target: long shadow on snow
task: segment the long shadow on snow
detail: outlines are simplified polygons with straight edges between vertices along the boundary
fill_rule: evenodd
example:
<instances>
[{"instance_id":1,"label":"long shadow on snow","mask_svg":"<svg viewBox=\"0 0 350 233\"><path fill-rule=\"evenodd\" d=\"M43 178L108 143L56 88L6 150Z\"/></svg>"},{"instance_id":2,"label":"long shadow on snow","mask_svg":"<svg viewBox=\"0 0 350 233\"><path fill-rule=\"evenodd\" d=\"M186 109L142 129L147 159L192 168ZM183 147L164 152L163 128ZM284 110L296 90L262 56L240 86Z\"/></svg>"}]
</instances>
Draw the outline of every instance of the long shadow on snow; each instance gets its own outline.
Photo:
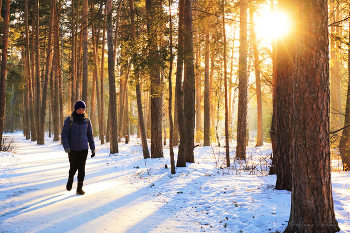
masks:
<instances>
[{"instance_id":1,"label":"long shadow on snow","mask_svg":"<svg viewBox=\"0 0 350 233\"><path fill-rule=\"evenodd\" d=\"M75 229L79 227L79 226L83 226L89 222L94 220L98 217L106 215L107 214L118 209L128 205L139 198L144 196L144 191L151 188L148 183L147 186L106 204L97 208L89 210L83 213L72 216L53 225L45 228L39 231L43 233L51 231L60 227L65 226L64 231L70 231ZM149 225L153 220L154 216L162 216L154 223L154 227L159 225L165 220L169 219L169 216L164 216L164 211L169 209L169 206L171 206L171 200L173 200L175 204L174 197L150 216L149 216L140 221L134 226L129 229L128 232L143 232L144 225ZM153 182L156 186L159 181L164 179L168 179L172 180L174 179L169 177L170 169L169 173L164 176L158 180ZM188 182L184 188L187 186L191 186L194 181L203 177L199 177L195 179ZM79 222L74 221L74 224L70 224L73 218L83 220ZM175 210L174 208L173 215L180 211L182 207L179 207ZM173 196L177 195L175 192ZM101 214L99 216L95 213ZM76 218L75 216L80 216Z\"/></svg>"}]
</instances>

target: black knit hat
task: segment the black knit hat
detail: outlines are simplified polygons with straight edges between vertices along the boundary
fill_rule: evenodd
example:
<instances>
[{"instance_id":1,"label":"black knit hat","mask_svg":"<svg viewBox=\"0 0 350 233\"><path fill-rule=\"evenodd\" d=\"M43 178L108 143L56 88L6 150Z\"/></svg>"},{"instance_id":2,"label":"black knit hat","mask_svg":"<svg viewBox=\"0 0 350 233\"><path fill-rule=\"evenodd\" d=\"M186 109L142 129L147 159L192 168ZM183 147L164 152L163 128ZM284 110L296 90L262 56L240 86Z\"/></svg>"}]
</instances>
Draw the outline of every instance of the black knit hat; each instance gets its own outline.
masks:
<instances>
[{"instance_id":1,"label":"black knit hat","mask_svg":"<svg viewBox=\"0 0 350 233\"><path fill-rule=\"evenodd\" d=\"M76 102L74 108L76 110L80 108L86 109L86 104L84 103L85 102L80 100Z\"/></svg>"}]
</instances>

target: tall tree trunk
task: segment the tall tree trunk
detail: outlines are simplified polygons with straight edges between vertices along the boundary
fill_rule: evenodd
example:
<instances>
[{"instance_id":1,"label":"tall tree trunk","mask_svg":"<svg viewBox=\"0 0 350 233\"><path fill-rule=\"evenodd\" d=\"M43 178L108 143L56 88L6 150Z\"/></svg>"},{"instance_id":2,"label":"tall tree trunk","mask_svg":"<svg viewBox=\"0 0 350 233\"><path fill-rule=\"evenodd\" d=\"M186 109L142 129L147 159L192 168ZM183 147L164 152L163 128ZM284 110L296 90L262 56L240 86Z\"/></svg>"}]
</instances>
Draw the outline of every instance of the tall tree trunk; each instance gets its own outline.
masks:
<instances>
[{"instance_id":1,"label":"tall tree trunk","mask_svg":"<svg viewBox=\"0 0 350 233\"><path fill-rule=\"evenodd\" d=\"M35 51L36 57L36 68L35 72L36 76L36 113L37 125L36 123L37 138L39 138L39 133L42 126L43 122L40 121L40 108L41 104L40 103L41 93L41 89L40 70L40 50L39 37L40 33L39 18L39 0L36 0L36 26L35 30L36 30L35 42L35 46L36 52Z\"/></svg>"},{"instance_id":2,"label":"tall tree trunk","mask_svg":"<svg viewBox=\"0 0 350 233\"><path fill-rule=\"evenodd\" d=\"M3 20L3 27L2 48L2 58L1 62L0 93L0 150L2 150L2 137L4 126L5 117L6 97L6 90L7 68L7 54L8 42L9 26L10 4L10 0L5 0L4 5L4 12L5 12Z\"/></svg>"},{"instance_id":3,"label":"tall tree trunk","mask_svg":"<svg viewBox=\"0 0 350 233\"><path fill-rule=\"evenodd\" d=\"M227 74L227 60L226 56L227 52L226 38L226 34L225 25L226 27L225 20L225 0L223 0L223 27L224 47L224 77L225 97L225 137L226 157L226 163L227 167L230 167L229 145L229 130L228 107L228 93Z\"/></svg>"},{"instance_id":4,"label":"tall tree trunk","mask_svg":"<svg viewBox=\"0 0 350 233\"><path fill-rule=\"evenodd\" d=\"M346 103L345 120L344 127L340 141L339 146L340 154L343 164L343 170L345 171L349 171L350 169L350 47L348 50L348 79L349 77L348 83L347 98ZM350 42L350 29L349 31L349 44ZM350 15L350 10L349 12L349 17Z\"/></svg>"},{"instance_id":5,"label":"tall tree trunk","mask_svg":"<svg viewBox=\"0 0 350 233\"><path fill-rule=\"evenodd\" d=\"M77 81L76 72L76 30L75 12L75 2L76 1L72 0L71 7L72 7L72 11L71 22L72 22L71 35L72 39L71 40L71 47L72 51L71 52L72 56L71 65L72 69L71 86L71 103L70 105L71 109L74 109L74 105L77 100L76 95L76 85Z\"/></svg>"},{"instance_id":6,"label":"tall tree trunk","mask_svg":"<svg viewBox=\"0 0 350 233\"><path fill-rule=\"evenodd\" d=\"M169 1L169 15L170 33L169 38L170 36L169 46L170 54L168 82L169 82L169 125L170 131L169 142L170 154L171 170L171 174L175 174L176 172L175 167L175 163L173 147L173 142L174 136L173 138L174 130L172 115L172 79L173 59L173 32L172 22L171 5L171 1Z\"/></svg>"},{"instance_id":7,"label":"tall tree trunk","mask_svg":"<svg viewBox=\"0 0 350 233\"><path fill-rule=\"evenodd\" d=\"M330 156L329 129L329 52L328 29L328 5L326 0L321 1L313 0L309 1L297 0L290 3L297 8L288 10L293 12L294 19L296 19L296 27L297 31L293 33L296 39L295 54L291 54L295 57L295 74L293 82L294 119L294 153L292 166L293 174L293 181L290 218L285 232L301 232L305 233L314 232L336 232L340 230L334 214L334 207L332 194Z\"/></svg>"},{"instance_id":8,"label":"tall tree trunk","mask_svg":"<svg viewBox=\"0 0 350 233\"><path fill-rule=\"evenodd\" d=\"M56 1L55 0L51 0L51 10L49 26L48 44L47 49L47 55L46 62L45 75L43 91L42 98L42 102L40 114L40 122L42 122L42 124L39 128L37 142L39 144L44 144L45 142L45 120L46 112L48 85L49 80L50 68L52 53L51 55L52 45L52 40L51 42L52 36L52 27L54 19L53 18L55 14L56 5Z\"/></svg>"},{"instance_id":9,"label":"tall tree trunk","mask_svg":"<svg viewBox=\"0 0 350 233\"><path fill-rule=\"evenodd\" d=\"M184 117L184 110L182 82L183 65L184 59L184 8L185 0L179 0L179 8L178 39L178 46L177 61L176 84L175 95L176 99L177 111L178 127L180 138L180 143L178 151L177 167L186 167L186 146L187 136L185 132Z\"/></svg>"},{"instance_id":10,"label":"tall tree trunk","mask_svg":"<svg viewBox=\"0 0 350 233\"><path fill-rule=\"evenodd\" d=\"M31 136L32 136L33 132L33 116L32 92L32 88L30 63L30 59L29 40L29 32L28 13L28 0L26 0L25 3L25 31L26 37L25 41L26 45L26 62L25 64L27 85L26 84L27 92L27 110L28 114L27 119L29 121L28 126L28 128L30 124L30 128L29 130L31 134L31 135L27 135L27 140Z\"/></svg>"},{"instance_id":11,"label":"tall tree trunk","mask_svg":"<svg viewBox=\"0 0 350 233\"><path fill-rule=\"evenodd\" d=\"M88 81L88 0L83 0L82 11L82 23L83 31L82 36L83 44L82 42L83 50L83 73L82 92L82 100L86 103L87 103Z\"/></svg>"},{"instance_id":12,"label":"tall tree trunk","mask_svg":"<svg viewBox=\"0 0 350 233\"><path fill-rule=\"evenodd\" d=\"M103 145L105 141L104 142L104 137L106 133L105 126L105 115L104 96L104 64L105 46L105 31L106 25L104 22L103 28L102 45L101 64L101 74L100 78L101 92L101 125L100 129L101 145ZM104 19L106 18L104 15ZM104 21L105 23L105 20Z\"/></svg>"},{"instance_id":13,"label":"tall tree trunk","mask_svg":"<svg viewBox=\"0 0 350 233\"><path fill-rule=\"evenodd\" d=\"M210 98L210 89L209 82L210 76L209 78L210 72L209 74L210 66L209 62L210 58L210 44L209 37L210 39L209 30L209 17L206 17L205 22L206 20L205 31L205 71L204 92L204 142L203 146L210 146L210 105L211 107Z\"/></svg>"},{"instance_id":14,"label":"tall tree trunk","mask_svg":"<svg viewBox=\"0 0 350 233\"><path fill-rule=\"evenodd\" d=\"M239 59L239 68L238 72L239 80L239 92L238 115L239 120L237 126L237 138L236 159L245 160L246 158L246 141L247 119L247 100L248 96L247 95L248 88L247 65L247 53L248 49L247 38L247 22L248 0L242 0L240 3L240 36Z\"/></svg>"},{"instance_id":15,"label":"tall tree trunk","mask_svg":"<svg viewBox=\"0 0 350 233\"><path fill-rule=\"evenodd\" d=\"M62 49L64 49L60 47L60 38L61 40L60 31L60 27L59 27L61 11L61 1L59 0L56 5L56 25L57 29L56 34L57 32L56 38L57 36L58 57L58 83L59 86L58 90L59 112L59 119L58 123L59 125L59 129L62 129L63 127L64 120L63 113L63 86L62 67L61 63L62 57Z\"/></svg>"},{"instance_id":16,"label":"tall tree trunk","mask_svg":"<svg viewBox=\"0 0 350 233\"><path fill-rule=\"evenodd\" d=\"M276 40L277 51L276 58L276 87L277 91L276 96L276 105L277 109L276 116L277 131L278 133L276 143L276 150L274 155L276 158L275 162L276 177L277 175L276 185L276 189L281 190L285 189L291 192L292 188L292 172L291 168L293 155L293 110L293 80L295 69L294 57L293 54L295 54L294 47L294 41L292 35L283 37ZM290 8L284 1L280 1L279 6L280 10L284 11Z\"/></svg>"},{"instance_id":17,"label":"tall tree trunk","mask_svg":"<svg viewBox=\"0 0 350 233\"><path fill-rule=\"evenodd\" d=\"M59 71L60 71L59 67L60 63L59 46L59 30L58 23L57 12L55 9L53 17L54 19L53 25L54 25L53 29L54 37L54 52L53 57L54 55L53 61L52 84L51 84L53 87L52 91L53 91L52 95L53 97L52 106L54 110L53 114L53 118L54 124L53 123L54 131L54 137L53 141L59 141L60 137L59 138L61 127L60 129L60 124L59 122L61 121L60 116L59 95Z\"/></svg>"},{"instance_id":18,"label":"tall tree trunk","mask_svg":"<svg viewBox=\"0 0 350 233\"><path fill-rule=\"evenodd\" d=\"M152 115L151 120L151 158L159 158L163 157L162 132L162 101L161 97L162 91L160 87L161 83L160 72L160 68L158 52L158 45L159 41L157 33L157 26L159 26L154 23L161 17L159 11L162 9L158 2L151 0L146 0L147 18L147 28L149 39L149 58L153 63L150 68L151 90L151 111Z\"/></svg>"},{"instance_id":19,"label":"tall tree trunk","mask_svg":"<svg viewBox=\"0 0 350 233\"><path fill-rule=\"evenodd\" d=\"M96 101L95 103L96 97L96 89L98 89L98 86L96 86L97 78L98 75L97 70L97 65L96 46L97 46L95 42L96 38L95 26L93 22L92 25L92 37L93 57L93 67L94 65L93 72L93 79L91 89L91 96L90 119L92 124L93 130L93 132L96 132Z\"/></svg>"},{"instance_id":20,"label":"tall tree trunk","mask_svg":"<svg viewBox=\"0 0 350 233\"><path fill-rule=\"evenodd\" d=\"M196 88L195 86L196 94L196 98L195 102L196 102L195 108L196 106L196 115L195 130L196 128L195 134L202 132L202 128L201 115L202 114L201 107L201 55L201 44L199 38L199 26L197 21L193 26L194 28L194 36L195 56L195 72ZM198 14L195 12L194 13L194 14L195 22ZM197 2L193 3L197 5ZM198 6L193 6L196 7Z\"/></svg>"},{"instance_id":21,"label":"tall tree trunk","mask_svg":"<svg viewBox=\"0 0 350 233\"><path fill-rule=\"evenodd\" d=\"M35 95L36 97L35 78L35 20L32 20L32 34L31 43L32 45L31 49L31 53L30 58L32 62L31 63L31 71L32 69L31 76L31 88L32 92L31 97L31 104L32 102L31 109L31 121L32 119L31 128L32 134L31 141L36 141L37 139L37 126L36 126L38 123L36 117L36 102Z\"/></svg>"},{"instance_id":22,"label":"tall tree trunk","mask_svg":"<svg viewBox=\"0 0 350 233\"><path fill-rule=\"evenodd\" d=\"M194 141L195 119L195 85L194 62L193 35L192 7L191 0L185 0L184 15L184 78L184 82L183 86L184 94L184 106L185 128L185 133L187 134L186 147L186 162L194 163Z\"/></svg>"},{"instance_id":23,"label":"tall tree trunk","mask_svg":"<svg viewBox=\"0 0 350 233\"><path fill-rule=\"evenodd\" d=\"M107 32L108 54L108 64L109 86L109 104L110 126L110 154L119 153L118 145L117 124L117 114L116 110L117 106L116 100L115 81L114 65L115 63L113 51L113 39L112 16L112 4L111 0L106 0L107 25Z\"/></svg>"},{"instance_id":24,"label":"tall tree trunk","mask_svg":"<svg viewBox=\"0 0 350 233\"><path fill-rule=\"evenodd\" d=\"M272 40L272 89L273 109L271 127L270 131L270 135L273 153L272 156L272 164L270 168L269 173L271 175L276 173L275 168L276 160L278 156L277 153L277 134L278 136L277 127L277 86L276 65L276 50L277 52L276 45L276 41L274 37ZM270 4L270 8L272 14L274 10L274 0L271 0Z\"/></svg>"},{"instance_id":25,"label":"tall tree trunk","mask_svg":"<svg viewBox=\"0 0 350 233\"><path fill-rule=\"evenodd\" d=\"M252 23L251 32L252 43L254 58L254 67L256 82L256 89L257 109L257 119L258 123L257 136L257 141L255 146L258 147L263 145L263 122L262 101L261 83L260 72L260 65L259 67L260 62L259 53L256 38L255 28L253 24ZM251 9L250 12L251 21L254 23L254 13L255 13L253 9Z\"/></svg>"},{"instance_id":26,"label":"tall tree trunk","mask_svg":"<svg viewBox=\"0 0 350 233\"><path fill-rule=\"evenodd\" d=\"M141 139L143 151L143 155L144 159L150 158L147 142L147 141L144 122L143 115L143 110L141 97L141 93L139 81L140 81L138 77L138 81L136 84L136 96L137 100L138 116L138 121ZM134 14L134 4L133 0L129 0L130 8L131 29L132 33L132 39L135 43L136 35L135 29Z\"/></svg>"}]
</instances>

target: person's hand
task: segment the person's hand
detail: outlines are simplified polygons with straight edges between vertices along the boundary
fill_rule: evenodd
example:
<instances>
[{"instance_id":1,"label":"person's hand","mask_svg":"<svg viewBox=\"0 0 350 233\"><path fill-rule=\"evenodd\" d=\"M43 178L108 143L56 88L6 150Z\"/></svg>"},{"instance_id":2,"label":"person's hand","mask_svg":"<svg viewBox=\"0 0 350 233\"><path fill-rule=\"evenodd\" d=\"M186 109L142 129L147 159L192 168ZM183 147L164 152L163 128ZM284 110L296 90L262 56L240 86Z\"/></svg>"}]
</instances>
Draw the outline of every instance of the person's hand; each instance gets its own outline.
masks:
<instances>
[{"instance_id":1,"label":"person's hand","mask_svg":"<svg viewBox=\"0 0 350 233\"><path fill-rule=\"evenodd\" d=\"M71 153L70 148L65 148L65 152L68 153L70 153L70 151Z\"/></svg>"},{"instance_id":2,"label":"person's hand","mask_svg":"<svg viewBox=\"0 0 350 233\"><path fill-rule=\"evenodd\" d=\"M91 150L91 158L95 157L95 150Z\"/></svg>"}]
</instances>

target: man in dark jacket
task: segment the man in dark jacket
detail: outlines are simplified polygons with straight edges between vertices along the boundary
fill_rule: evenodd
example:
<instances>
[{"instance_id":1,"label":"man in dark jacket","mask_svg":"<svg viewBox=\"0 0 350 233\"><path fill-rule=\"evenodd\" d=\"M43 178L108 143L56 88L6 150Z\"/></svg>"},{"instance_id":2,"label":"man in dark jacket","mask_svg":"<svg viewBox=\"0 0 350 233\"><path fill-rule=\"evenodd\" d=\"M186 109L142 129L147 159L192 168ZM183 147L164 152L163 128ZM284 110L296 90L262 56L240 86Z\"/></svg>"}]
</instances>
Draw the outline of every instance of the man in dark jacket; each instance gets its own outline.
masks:
<instances>
[{"instance_id":1,"label":"man in dark jacket","mask_svg":"<svg viewBox=\"0 0 350 233\"><path fill-rule=\"evenodd\" d=\"M66 187L69 192L72 188L74 176L78 169L78 183L76 193L82 195L86 194L85 193L82 188L85 175L85 166L88 153L89 145L91 150L91 157L95 157L95 146L92 131L92 127L89 119L85 117L86 104L80 100L75 103L74 110L71 115L72 116L66 118L62 131L61 138L63 147L69 158L70 166L68 181Z\"/></svg>"}]
</instances>

